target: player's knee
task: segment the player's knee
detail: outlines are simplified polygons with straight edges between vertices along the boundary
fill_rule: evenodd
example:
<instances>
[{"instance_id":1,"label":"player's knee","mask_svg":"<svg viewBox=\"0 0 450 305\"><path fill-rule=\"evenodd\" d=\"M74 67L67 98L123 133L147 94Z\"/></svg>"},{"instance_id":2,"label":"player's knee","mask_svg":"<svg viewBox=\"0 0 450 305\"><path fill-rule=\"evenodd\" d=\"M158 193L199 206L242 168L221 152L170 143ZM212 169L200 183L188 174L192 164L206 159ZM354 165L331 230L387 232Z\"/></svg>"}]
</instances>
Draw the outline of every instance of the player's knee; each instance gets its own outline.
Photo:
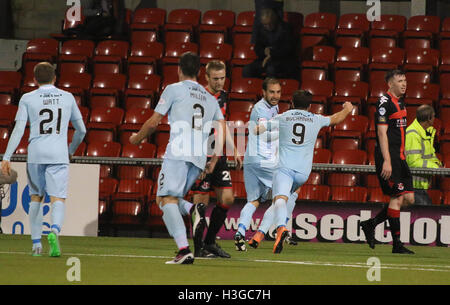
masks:
<instances>
[{"instance_id":1,"label":"player's knee","mask_svg":"<svg viewBox=\"0 0 450 305\"><path fill-rule=\"evenodd\" d=\"M31 197L31 201L34 202L42 202L44 198L43 196L33 195Z\"/></svg>"},{"instance_id":2,"label":"player's knee","mask_svg":"<svg viewBox=\"0 0 450 305\"><path fill-rule=\"evenodd\" d=\"M408 193L404 195L404 197L403 204L406 205L410 205L414 204L415 200L415 196L414 193Z\"/></svg>"}]
</instances>

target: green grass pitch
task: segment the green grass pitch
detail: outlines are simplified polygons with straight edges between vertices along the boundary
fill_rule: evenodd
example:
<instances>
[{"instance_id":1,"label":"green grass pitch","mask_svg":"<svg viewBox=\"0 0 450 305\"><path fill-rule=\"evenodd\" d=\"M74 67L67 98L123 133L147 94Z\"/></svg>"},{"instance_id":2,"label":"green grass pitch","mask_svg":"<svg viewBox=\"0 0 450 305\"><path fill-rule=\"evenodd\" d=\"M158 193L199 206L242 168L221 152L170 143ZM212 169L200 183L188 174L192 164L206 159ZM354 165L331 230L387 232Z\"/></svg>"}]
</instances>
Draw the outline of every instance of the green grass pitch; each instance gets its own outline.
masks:
<instances>
[{"instance_id":1,"label":"green grass pitch","mask_svg":"<svg viewBox=\"0 0 450 305\"><path fill-rule=\"evenodd\" d=\"M218 241L222 248L232 255L232 259L196 259L193 265L168 265L164 263L174 257L176 248L173 239L143 238L84 237L60 237L62 256L58 258L48 257L48 244L45 236L43 240L44 252L42 257L32 257L30 236L16 235L0 235L0 284L121 284L216 285L242 285L273 285L284 284L289 285L326 284L426 284L450 284L450 248L443 247L409 246L417 254L413 255L405 255L391 254L391 245L377 245L373 251L365 244L320 243L300 242L298 246L285 246L281 254L276 255L271 253L273 242L264 241L258 249L250 249L246 252L235 252L233 241ZM67 262L72 256L79 259L80 281L69 281L67 275L73 265ZM368 265L367 260L375 256L380 262L380 269L369 269L374 265ZM376 275L378 271L380 281L368 281L367 274Z\"/></svg>"}]
</instances>

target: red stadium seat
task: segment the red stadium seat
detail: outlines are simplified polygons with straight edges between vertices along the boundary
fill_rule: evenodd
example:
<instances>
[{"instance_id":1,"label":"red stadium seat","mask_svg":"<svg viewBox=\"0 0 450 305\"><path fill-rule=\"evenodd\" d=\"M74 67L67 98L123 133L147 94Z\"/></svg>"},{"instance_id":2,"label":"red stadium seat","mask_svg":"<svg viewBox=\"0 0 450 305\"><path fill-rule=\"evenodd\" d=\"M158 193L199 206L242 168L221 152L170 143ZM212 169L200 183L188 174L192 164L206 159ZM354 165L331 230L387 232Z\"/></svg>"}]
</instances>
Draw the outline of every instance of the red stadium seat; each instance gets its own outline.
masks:
<instances>
[{"instance_id":1,"label":"red stadium seat","mask_svg":"<svg viewBox=\"0 0 450 305\"><path fill-rule=\"evenodd\" d=\"M93 142L89 144L88 143L86 154L86 156L93 157L119 157L120 155L121 147L120 143L114 142Z\"/></svg>"},{"instance_id":2,"label":"red stadium seat","mask_svg":"<svg viewBox=\"0 0 450 305\"><path fill-rule=\"evenodd\" d=\"M321 81L303 81L300 87L301 87L302 90L306 90L310 92L313 96L313 102L319 102L326 103L328 99L332 96L333 92L334 86L333 82L325 80Z\"/></svg>"},{"instance_id":3,"label":"red stadium seat","mask_svg":"<svg viewBox=\"0 0 450 305\"><path fill-rule=\"evenodd\" d=\"M234 122L234 128L238 128L245 127L246 123L249 121L250 117L250 112L234 112L229 114L228 120ZM238 131L238 133L242 133L240 132Z\"/></svg>"},{"instance_id":4,"label":"red stadium seat","mask_svg":"<svg viewBox=\"0 0 450 305\"><path fill-rule=\"evenodd\" d=\"M126 41L121 41L109 40L99 42L95 50L95 55L93 59L94 63L94 73L96 74L100 73L104 74L109 73L121 73L123 70L123 65L125 60L127 60L129 51L129 43Z\"/></svg>"},{"instance_id":5,"label":"red stadium seat","mask_svg":"<svg viewBox=\"0 0 450 305\"><path fill-rule=\"evenodd\" d=\"M132 23L136 23L153 24L158 26L162 26L165 24L166 16L166 11L165 9L157 8L140 8L135 11L133 16Z\"/></svg>"},{"instance_id":6,"label":"red stadium seat","mask_svg":"<svg viewBox=\"0 0 450 305\"><path fill-rule=\"evenodd\" d=\"M61 49L61 55L71 55L84 56L89 58L94 56L95 44L93 41L89 40L68 40L63 43Z\"/></svg>"},{"instance_id":7,"label":"red stadium seat","mask_svg":"<svg viewBox=\"0 0 450 305\"><path fill-rule=\"evenodd\" d=\"M305 200L324 201L328 201L330 197L330 187L325 185L314 185L306 184L302 186L301 185L300 191L298 195L298 200Z\"/></svg>"},{"instance_id":8,"label":"red stadium seat","mask_svg":"<svg viewBox=\"0 0 450 305\"><path fill-rule=\"evenodd\" d=\"M371 50L371 54L369 67L369 71L376 70L390 70L395 69L404 64L405 54L405 50L398 48L376 48Z\"/></svg>"},{"instance_id":9,"label":"red stadium seat","mask_svg":"<svg viewBox=\"0 0 450 305\"><path fill-rule=\"evenodd\" d=\"M335 126L333 131L335 132L339 131L340 132L355 132L359 134L360 136L364 135L367 131L369 126L369 122L367 116L358 115L356 116L347 116L345 120L341 123Z\"/></svg>"},{"instance_id":10,"label":"red stadium seat","mask_svg":"<svg viewBox=\"0 0 450 305\"><path fill-rule=\"evenodd\" d=\"M255 104L253 102L247 101L235 101L231 100L230 102L229 100L227 107L228 107L227 110L229 114L237 112L251 112Z\"/></svg>"},{"instance_id":11,"label":"red stadium seat","mask_svg":"<svg viewBox=\"0 0 450 305\"><path fill-rule=\"evenodd\" d=\"M370 27L370 23L367 18L366 14L342 14L339 19L336 32L338 35L342 33L346 35L363 33L368 31Z\"/></svg>"},{"instance_id":12,"label":"red stadium seat","mask_svg":"<svg viewBox=\"0 0 450 305\"><path fill-rule=\"evenodd\" d=\"M232 180L233 183L237 182L244 183L244 181L243 170L230 170L230 173Z\"/></svg>"},{"instance_id":13,"label":"red stadium seat","mask_svg":"<svg viewBox=\"0 0 450 305\"><path fill-rule=\"evenodd\" d=\"M130 158L154 158L156 154L156 145L148 143L142 143L138 145L129 144L125 144L122 149L121 157Z\"/></svg>"},{"instance_id":14,"label":"red stadium seat","mask_svg":"<svg viewBox=\"0 0 450 305\"><path fill-rule=\"evenodd\" d=\"M89 129L87 132L85 139L88 144L95 142L113 142L114 140L114 134L112 131L106 130Z\"/></svg>"},{"instance_id":15,"label":"red stadium seat","mask_svg":"<svg viewBox=\"0 0 450 305\"><path fill-rule=\"evenodd\" d=\"M85 142L82 142L78 147L75 153L74 152L74 156L85 156L87 145Z\"/></svg>"},{"instance_id":16,"label":"red stadium seat","mask_svg":"<svg viewBox=\"0 0 450 305\"><path fill-rule=\"evenodd\" d=\"M9 136L9 129L5 127L0 127L0 139L3 140L8 140Z\"/></svg>"},{"instance_id":17,"label":"red stadium seat","mask_svg":"<svg viewBox=\"0 0 450 305\"><path fill-rule=\"evenodd\" d=\"M332 158L332 162L330 163L339 164L356 164L365 165L367 162L367 154L365 151L359 150L348 150L344 149L342 150L338 150L333 152Z\"/></svg>"},{"instance_id":18,"label":"red stadium seat","mask_svg":"<svg viewBox=\"0 0 450 305\"><path fill-rule=\"evenodd\" d=\"M140 96L149 97L155 99L160 90L161 80L160 76L155 74L150 75L138 74L134 74L129 76L128 84L125 93L125 97L136 96Z\"/></svg>"},{"instance_id":19,"label":"red stadium seat","mask_svg":"<svg viewBox=\"0 0 450 305\"><path fill-rule=\"evenodd\" d=\"M398 46L397 41L393 38L381 37L377 37L375 38L371 38L369 42L369 47L372 48L377 48L375 47L384 48L394 48Z\"/></svg>"},{"instance_id":20,"label":"red stadium seat","mask_svg":"<svg viewBox=\"0 0 450 305\"><path fill-rule=\"evenodd\" d=\"M295 91L299 89L299 83L297 80L293 79L279 79L281 86L282 101L283 100L288 100L290 101L292 96Z\"/></svg>"},{"instance_id":21,"label":"red stadium seat","mask_svg":"<svg viewBox=\"0 0 450 305\"><path fill-rule=\"evenodd\" d=\"M431 81L431 74L427 72L406 72L405 75L408 82L409 83L414 83L429 84Z\"/></svg>"},{"instance_id":22,"label":"red stadium seat","mask_svg":"<svg viewBox=\"0 0 450 305\"><path fill-rule=\"evenodd\" d=\"M405 98L426 99L432 100L436 103L439 99L439 95L440 89L439 85L435 84L421 84L409 83L405 94Z\"/></svg>"},{"instance_id":23,"label":"red stadium seat","mask_svg":"<svg viewBox=\"0 0 450 305\"><path fill-rule=\"evenodd\" d=\"M0 105L0 126L9 128L13 125L18 108L18 106L14 105L10 104L12 105Z\"/></svg>"},{"instance_id":24,"label":"red stadium seat","mask_svg":"<svg viewBox=\"0 0 450 305\"><path fill-rule=\"evenodd\" d=\"M447 85L450 84L450 74L442 74L440 77L440 84L442 84L440 88L441 92L441 98L444 99L450 99L450 87Z\"/></svg>"},{"instance_id":25,"label":"red stadium seat","mask_svg":"<svg viewBox=\"0 0 450 305\"><path fill-rule=\"evenodd\" d=\"M359 183L359 176L358 174L346 173L330 173L329 175L328 173L327 184L330 186L350 186L348 187L357 186Z\"/></svg>"},{"instance_id":26,"label":"red stadium seat","mask_svg":"<svg viewBox=\"0 0 450 305\"><path fill-rule=\"evenodd\" d=\"M159 26L155 24L141 23L134 23L130 25L130 41L132 44L139 43L151 43L156 42L160 39L159 34Z\"/></svg>"},{"instance_id":27,"label":"red stadium seat","mask_svg":"<svg viewBox=\"0 0 450 305\"><path fill-rule=\"evenodd\" d=\"M331 137L329 147L330 150L334 152L334 151L342 149L344 147L349 150L356 150L361 148L361 140L356 137L347 137L337 136L333 134L335 133L331 133Z\"/></svg>"},{"instance_id":28,"label":"red stadium seat","mask_svg":"<svg viewBox=\"0 0 450 305\"><path fill-rule=\"evenodd\" d=\"M126 165L119 165L117 168L117 177L122 180L123 179L144 179L146 176L146 170L144 166Z\"/></svg>"},{"instance_id":29,"label":"red stadium seat","mask_svg":"<svg viewBox=\"0 0 450 305\"><path fill-rule=\"evenodd\" d=\"M353 48L343 47L337 52L336 61L334 65L335 70L344 69L350 69L362 71L365 67L365 66L369 64L369 56L370 52L368 48L363 47L357 48Z\"/></svg>"},{"instance_id":30,"label":"red stadium seat","mask_svg":"<svg viewBox=\"0 0 450 305\"><path fill-rule=\"evenodd\" d=\"M218 59L227 62L231 60L232 54L232 46L229 44L221 43L223 44L211 44L201 45L199 52L199 54L201 58L201 62L204 64L214 59Z\"/></svg>"},{"instance_id":31,"label":"red stadium seat","mask_svg":"<svg viewBox=\"0 0 450 305\"><path fill-rule=\"evenodd\" d=\"M165 54L164 52L163 62L166 63L178 64L179 57L184 53L189 51L194 53L198 53L198 46L196 43L186 42L188 43L172 42L167 42L165 48Z\"/></svg>"},{"instance_id":32,"label":"red stadium seat","mask_svg":"<svg viewBox=\"0 0 450 305\"><path fill-rule=\"evenodd\" d=\"M200 47L209 45L210 44L221 44L225 43L226 40L225 33L221 32L201 32L199 35L199 43ZM239 34L240 37L243 34Z\"/></svg>"},{"instance_id":33,"label":"red stadium seat","mask_svg":"<svg viewBox=\"0 0 450 305\"><path fill-rule=\"evenodd\" d=\"M236 26L253 26L255 15L255 11L244 11L239 13L238 14L236 20Z\"/></svg>"},{"instance_id":34,"label":"red stadium seat","mask_svg":"<svg viewBox=\"0 0 450 305\"><path fill-rule=\"evenodd\" d=\"M125 90L127 77L123 74L96 74L95 78L93 79L92 88L90 91L91 96L98 95L116 96L118 99Z\"/></svg>"},{"instance_id":35,"label":"red stadium seat","mask_svg":"<svg viewBox=\"0 0 450 305\"><path fill-rule=\"evenodd\" d=\"M259 95L262 89L263 80L256 78L244 78L238 79L232 81L231 87L231 91L229 94L229 100L250 100L254 101Z\"/></svg>"},{"instance_id":36,"label":"red stadium seat","mask_svg":"<svg viewBox=\"0 0 450 305\"><path fill-rule=\"evenodd\" d=\"M11 93L15 90L17 90L20 88L22 79L22 75L20 72L10 71L0 71L0 92L6 92Z\"/></svg>"},{"instance_id":37,"label":"red stadium seat","mask_svg":"<svg viewBox=\"0 0 450 305\"><path fill-rule=\"evenodd\" d=\"M331 187L331 200L334 201L343 201L356 202L363 203L367 201L367 189L363 187L348 187L338 186L335 186Z\"/></svg>"},{"instance_id":38,"label":"red stadium seat","mask_svg":"<svg viewBox=\"0 0 450 305\"><path fill-rule=\"evenodd\" d=\"M244 199L247 197L244 183L242 182L233 182L233 194L235 198L240 198Z\"/></svg>"},{"instance_id":39,"label":"red stadium seat","mask_svg":"<svg viewBox=\"0 0 450 305\"><path fill-rule=\"evenodd\" d=\"M30 40L27 44L26 51L24 54L24 58L25 62L28 58L28 56L34 54L34 55L38 55L42 54L49 55L54 59L56 59L59 53L59 43L58 41L54 39L44 38L38 38Z\"/></svg>"},{"instance_id":40,"label":"red stadium seat","mask_svg":"<svg viewBox=\"0 0 450 305\"><path fill-rule=\"evenodd\" d=\"M428 32L435 34L439 33L440 29L440 18L437 16L422 16L418 15L420 16L413 16L408 19L407 25L406 32L410 31L415 32L419 32L423 31ZM415 33L416 35L419 33Z\"/></svg>"},{"instance_id":41,"label":"red stadium seat","mask_svg":"<svg viewBox=\"0 0 450 305\"><path fill-rule=\"evenodd\" d=\"M143 205L140 201L124 200L118 200L114 202L112 210L112 215L111 224L116 225L137 225L141 224L143 220L141 214L143 209Z\"/></svg>"},{"instance_id":42,"label":"red stadium seat","mask_svg":"<svg viewBox=\"0 0 450 305\"><path fill-rule=\"evenodd\" d=\"M220 25L224 26L229 29L230 29L234 26L235 22L235 14L233 11L227 10L208 10L203 13L202 20L202 25Z\"/></svg>"},{"instance_id":43,"label":"red stadium seat","mask_svg":"<svg viewBox=\"0 0 450 305\"><path fill-rule=\"evenodd\" d=\"M86 95L84 94L91 89L92 76L87 73L81 73L79 74L62 74L59 78L58 83L57 81L57 86L63 89L63 90L67 90L74 94Z\"/></svg>"},{"instance_id":44,"label":"red stadium seat","mask_svg":"<svg viewBox=\"0 0 450 305\"><path fill-rule=\"evenodd\" d=\"M400 33L404 31L406 26L407 20L406 16L398 15L381 15L379 21L373 21L371 24L371 29L369 33L369 37L389 37L393 38L397 40Z\"/></svg>"},{"instance_id":45,"label":"red stadium seat","mask_svg":"<svg viewBox=\"0 0 450 305\"><path fill-rule=\"evenodd\" d=\"M124 110L116 107L112 108L102 107L98 107L91 110L89 122L87 126L89 128L103 129L115 131L117 127L121 124L124 116Z\"/></svg>"},{"instance_id":46,"label":"red stadium seat","mask_svg":"<svg viewBox=\"0 0 450 305\"><path fill-rule=\"evenodd\" d=\"M334 47L328 46L314 46L312 52L312 60L306 60L302 61L302 69L308 69L308 72L313 72L309 70L316 69L321 69L325 71L329 70L329 67L335 63L336 51Z\"/></svg>"},{"instance_id":47,"label":"red stadium seat","mask_svg":"<svg viewBox=\"0 0 450 305\"><path fill-rule=\"evenodd\" d=\"M250 44L245 44L241 45L235 45L233 49L233 57L231 63L232 67L239 66L245 66L245 65L250 63L256 59L257 58L256 54L254 50L254 45Z\"/></svg>"},{"instance_id":48,"label":"red stadium seat","mask_svg":"<svg viewBox=\"0 0 450 305\"><path fill-rule=\"evenodd\" d=\"M378 178L379 177L375 174L368 174L363 176L364 184L367 188L380 188L380 184Z\"/></svg>"},{"instance_id":49,"label":"red stadium seat","mask_svg":"<svg viewBox=\"0 0 450 305\"><path fill-rule=\"evenodd\" d=\"M321 148L318 148L314 150L313 163L331 163L332 158L332 154L330 150Z\"/></svg>"},{"instance_id":50,"label":"red stadium seat","mask_svg":"<svg viewBox=\"0 0 450 305\"><path fill-rule=\"evenodd\" d=\"M194 27L198 26L200 23L201 15L201 11L196 9L175 9L171 11L170 12L168 16L167 23L182 24L188 24Z\"/></svg>"},{"instance_id":51,"label":"red stadium seat","mask_svg":"<svg viewBox=\"0 0 450 305\"><path fill-rule=\"evenodd\" d=\"M151 109L153 104L153 100L151 97L139 96L129 96L125 98L125 110L129 110L133 108Z\"/></svg>"},{"instance_id":52,"label":"red stadium seat","mask_svg":"<svg viewBox=\"0 0 450 305\"><path fill-rule=\"evenodd\" d=\"M301 73L300 77L302 81L310 82L311 81L318 81L327 80L329 79L328 74L326 70L319 69L315 69L305 68L301 70Z\"/></svg>"},{"instance_id":53,"label":"red stadium seat","mask_svg":"<svg viewBox=\"0 0 450 305\"><path fill-rule=\"evenodd\" d=\"M322 185L324 180L322 175L318 172L311 172L309 177L307 181L304 183L307 185Z\"/></svg>"},{"instance_id":54,"label":"red stadium seat","mask_svg":"<svg viewBox=\"0 0 450 305\"><path fill-rule=\"evenodd\" d=\"M379 187L367 187L368 195L367 201L370 202L374 202L389 203L390 201L390 197L386 195L384 195L381 188Z\"/></svg>"},{"instance_id":55,"label":"red stadium seat","mask_svg":"<svg viewBox=\"0 0 450 305\"><path fill-rule=\"evenodd\" d=\"M139 130L142 125L152 116L154 111L152 109L136 108L136 107L130 109L126 111L123 123L120 127L120 130Z\"/></svg>"},{"instance_id":56,"label":"red stadium seat","mask_svg":"<svg viewBox=\"0 0 450 305\"><path fill-rule=\"evenodd\" d=\"M439 62L440 54L438 50L430 49L416 49L412 50L408 50L406 53L406 61L403 70L406 72L411 71L415 71L433 73L438 66Z\"/></svg>"},{"instance_id":57,"label":"red stadium seat","mask_svg":"<svg viewBox=\"0 0 450 305\"><path fill-rule=\"evenodd\" d=\"M429 189L427 190L429 197L430 195L431 200L433 205L441 205L443 200L443 195L441 191L437 189Z\"/></svg>"},{"instance_id":58,"label":"red stadium seat","mask_svg":"<svg viewBox=\"0 0 450 305\"><path fill-rule=\"evenodd\" d=\"M13 100L13 98L12 94L8 93L0 93L0 105L8 105L12 104Z\"/></svg>"},{"instance_id":59,"label":"red stadium seat","mask_svg":"<svg viewBox=\"0 0 450 305\"><path fill-rule=\"evenodd\" d=\"M311 28L320 29L325 29L331 32L335 30L336 29L337 21L337 17L335 14L331 13L322 12L319 12L315 13L307 14L304 20L304 27L302 28L302 32L305 33L310 33Z\"/></svg>"},{"instance_id":60,"label":"red stadium seat","mask_svg":"<svg viewBox=\"0 0 450 305\"><path fill-rule=\"evenodd\" d=\"M113 178L100 178L99 183L99 198L102 199L110 199L110 198L117 190L118 183L117 179Z\"/></svg>"}]
</instances>

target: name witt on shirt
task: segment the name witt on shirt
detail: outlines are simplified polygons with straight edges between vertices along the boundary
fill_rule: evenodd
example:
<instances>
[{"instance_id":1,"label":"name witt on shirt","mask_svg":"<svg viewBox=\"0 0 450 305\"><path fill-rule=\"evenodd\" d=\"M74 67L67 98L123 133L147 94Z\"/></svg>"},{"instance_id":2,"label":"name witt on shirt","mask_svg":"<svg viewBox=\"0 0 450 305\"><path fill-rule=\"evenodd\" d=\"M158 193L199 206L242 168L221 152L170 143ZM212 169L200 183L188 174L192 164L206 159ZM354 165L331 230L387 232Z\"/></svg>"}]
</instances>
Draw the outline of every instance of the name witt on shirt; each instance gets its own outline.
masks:
<instances>
[{"instance_id":1,"label":"name witt on shirt","mask_svg":"<svg viewBox=\"0 0 450 305\"><path fill-rule=\"evenodd\" d=\"M48 105L59 105L59 97L63 96L61 95L63 94L43 94L45 95L40 95L41 98L43 98L42 103L43 101L43 105L47 106Z\"/></svg>"}]
</instances>

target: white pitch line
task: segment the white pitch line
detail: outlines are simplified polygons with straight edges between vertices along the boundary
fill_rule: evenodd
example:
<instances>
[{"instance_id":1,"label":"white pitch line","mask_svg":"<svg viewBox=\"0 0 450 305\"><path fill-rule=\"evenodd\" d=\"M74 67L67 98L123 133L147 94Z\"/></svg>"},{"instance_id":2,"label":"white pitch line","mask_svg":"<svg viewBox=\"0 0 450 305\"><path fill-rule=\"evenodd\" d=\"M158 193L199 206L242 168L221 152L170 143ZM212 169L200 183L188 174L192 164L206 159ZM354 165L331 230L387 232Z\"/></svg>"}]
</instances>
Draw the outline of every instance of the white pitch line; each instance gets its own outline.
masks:
<instances>
[{"instance_id":1,"label":"white pitch line","mask_svg":"<svg viewBox=\"0 0 450 305\"><path fill-rule=\"evenodd\" d=\"M292 261L274 260L252 259L243 259L239 258L234 260L249 262L264 263L268 263L291 264L313 266L335 267L354 268L375 268L364 263L340 263L336 262ZM403 270L423 271L440 272L450 272L450 265L419 265L397 264L385 264L381 263L380 269ZM105 254L83 253L64 253L63 256L79 256L102 257L113 257L155 259L171 259L171 256L155 256L143 255L121 254ZM0 252L0 254L12 254L31 255L28 252ZM215 260L211 258L195 258L201 260ZM443 268L445 269L438 269Z\"/></svg>"}]
</instances>

